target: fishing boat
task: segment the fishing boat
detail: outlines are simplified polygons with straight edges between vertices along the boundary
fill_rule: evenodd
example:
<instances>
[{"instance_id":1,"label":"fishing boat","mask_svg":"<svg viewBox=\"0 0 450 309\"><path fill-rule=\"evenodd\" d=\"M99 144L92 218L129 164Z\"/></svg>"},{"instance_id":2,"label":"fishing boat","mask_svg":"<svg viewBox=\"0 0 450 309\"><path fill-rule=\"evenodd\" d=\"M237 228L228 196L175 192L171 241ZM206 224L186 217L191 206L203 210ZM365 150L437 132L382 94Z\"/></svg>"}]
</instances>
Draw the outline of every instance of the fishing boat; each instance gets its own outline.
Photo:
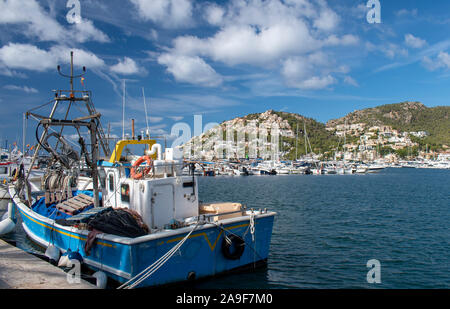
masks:
<instances>
[{"instance_id":1,"label":"fishing boat","mask_svg":"<svg viewBox=\"0 0 450 309\"><path fill-rule=\"evenodd\" d=\"M78 175L76 169L79 164L74 153L66 149L65 154L52 152L54 162L43 179L43 191L39 194L29 194L26 176L22 172L16 183L9 185L9 193L14 203L10 207L17 207L26 234L35 242L46 249L46 255L52 260L63 266L68 261L82 263L92 272L99 286L104 287L105 278L120 288L153 287L213 276L232 271L258 267L267 263L275 213L266 209L250 209L239 203L225 202L204 204L199 201L197 176L193 175L183 176L183 162L172 158L172 149L166 149L164 153L160 144L146 136L134 136L134 125L131 138L119 140L109 158L102 159L98 156L102 135L98 114L92 104L90 92L77 92L73 90L73 54L71 54L71 90L63 96L64 91L56 91L55 104L49 117L42 117L38 125L45 129L38 142L45 148L47 133L51 126L87 128L90 134L90 152L81 136L79 141L92 179L92 190L81 190L77 183ZM72 119L56 119L54 112L58 104L63 102L82 103L88 107L89 115ZM145 144L145 152L138 158L128 162L122 155L123 148Z\"/></svg>"}]
</instances>

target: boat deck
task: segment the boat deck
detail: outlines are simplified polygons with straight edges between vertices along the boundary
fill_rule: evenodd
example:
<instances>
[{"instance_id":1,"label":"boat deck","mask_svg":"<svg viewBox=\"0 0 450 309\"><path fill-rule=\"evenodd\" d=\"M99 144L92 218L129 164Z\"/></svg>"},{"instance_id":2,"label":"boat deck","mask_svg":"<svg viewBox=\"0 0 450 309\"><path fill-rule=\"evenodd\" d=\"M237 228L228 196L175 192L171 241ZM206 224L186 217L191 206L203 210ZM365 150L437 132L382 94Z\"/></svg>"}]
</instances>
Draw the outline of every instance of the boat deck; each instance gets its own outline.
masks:
<instances>
[{"instance_id":1,"label":"boat deck","mask_svg":"<svg viewBox=\"0 0 450 309\"><path fill-rule=\"evenodd\" d=\"M83 280L79 283L69 283L67 280L67 273L61 269L37 257L11 245L0 239L0 289L96 289L95 285Z\"/></svg>"}]
</instances>

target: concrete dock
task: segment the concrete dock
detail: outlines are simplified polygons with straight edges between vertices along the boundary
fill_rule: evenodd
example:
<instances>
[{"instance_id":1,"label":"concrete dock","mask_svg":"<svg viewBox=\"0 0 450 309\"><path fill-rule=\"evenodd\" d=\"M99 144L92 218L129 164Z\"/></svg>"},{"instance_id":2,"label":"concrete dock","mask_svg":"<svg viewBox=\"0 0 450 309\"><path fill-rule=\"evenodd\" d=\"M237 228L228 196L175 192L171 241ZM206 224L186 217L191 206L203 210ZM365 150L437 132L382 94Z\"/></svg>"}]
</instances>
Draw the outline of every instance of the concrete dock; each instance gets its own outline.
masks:
<instances>
[{"instance_id":1,"label":"concrete dock","mask_svg":"<svg viewBox=\"0 0 450 309\"><path fill-rule=\"evenodd\" d=\"M96 286L84 280L79 283L69 283L67 279L67 273L61 269L37 257L11 245L0 239L0 289L95 289Z\"/></svg>"}]
</instances>

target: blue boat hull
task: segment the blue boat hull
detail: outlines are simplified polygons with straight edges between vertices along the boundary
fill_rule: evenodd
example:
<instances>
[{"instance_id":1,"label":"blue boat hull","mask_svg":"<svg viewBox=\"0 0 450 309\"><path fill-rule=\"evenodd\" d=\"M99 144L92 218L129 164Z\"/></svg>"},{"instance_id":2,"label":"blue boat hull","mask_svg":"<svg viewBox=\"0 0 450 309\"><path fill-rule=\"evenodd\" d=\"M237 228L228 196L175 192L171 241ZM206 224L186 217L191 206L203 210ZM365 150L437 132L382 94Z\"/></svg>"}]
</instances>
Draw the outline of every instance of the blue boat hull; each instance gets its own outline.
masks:
<instances>
[{"instance_id":1,"label":"blue boat hull","mask_svg":"<svg viewBox=\"0 0 450 309\"><path fill-rule=\"evenodd\" d=\"M269 249L275 212L271 212L254 217L255 229L253 239L250 230L250 220L248 216L224 220L222 229L212 224L201 225L193 232L183 245L157 272L141 283L139 287L157 286L185 281L194 274L196 278L208 277L250 265L256 265L267 260ZM83 263L93 270L102 270L111 278L121 283L125 282L139 273L161 257L171 249L191 231L192 227L144 236L137 238L129 238L99 233L88 257L84 251L88 231L59 225L52 220L39 215L24 205L16 202L22 218L25 231L32 239L43 246L54 245L64 252L68 250L79 252L83 258ZM245 241L245 247L241 256L235 260L225 257L222 246L225 234L241 236Z\"/></svg>"}]
</instances>

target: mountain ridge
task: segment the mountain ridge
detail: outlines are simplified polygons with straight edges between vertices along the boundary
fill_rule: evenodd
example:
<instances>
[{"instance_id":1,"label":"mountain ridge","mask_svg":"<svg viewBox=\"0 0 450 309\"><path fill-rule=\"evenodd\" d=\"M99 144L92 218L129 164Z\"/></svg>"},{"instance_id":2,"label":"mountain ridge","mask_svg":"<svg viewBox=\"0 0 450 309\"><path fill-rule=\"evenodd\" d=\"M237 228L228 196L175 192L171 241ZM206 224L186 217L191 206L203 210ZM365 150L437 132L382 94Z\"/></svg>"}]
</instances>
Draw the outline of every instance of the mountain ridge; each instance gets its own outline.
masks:
<instances>
[{"instance_id":1,"label":"mountain ridge","mask_svg":"<svg viewBox=\"0 0 450 309\"><path fill-rule=\"evenodd\" d=\"M345 151L366 148L367 144L372 145L367 149L379 148L378 145L389 148L387 154L406 147L415 147L416 152L425 148L435 151L444 151L448 149L450 144L450 106L427 107L421 102L406 101L399 103L387 104L354 111L340 118L330 120L324 123L297 113L270 110L260 113L254 113L224 121L219 125L222 129L224 140L227 135L226 130L230 128L234 130L244 127L251 121L257 122L258 127L270 128L273 123L277 123L280 129L280 141L279 147L282 159L294 159L311 152L323 154L327 157L331 157L333 153L343 148L343 140L347 141L349 145ZM210 138L215 131L212 129L199 136L191 139L187 144L192 143L198 137L201 141L200 145L211 143ZM244 147L248 148L248 139L249 129L244 129L246 143ZM387 139L393 135L398 138L394 141ZM416 136L416 132L422 132ZM379 135L380 127L382 131Z\"/></svg>"}]
</instances>

